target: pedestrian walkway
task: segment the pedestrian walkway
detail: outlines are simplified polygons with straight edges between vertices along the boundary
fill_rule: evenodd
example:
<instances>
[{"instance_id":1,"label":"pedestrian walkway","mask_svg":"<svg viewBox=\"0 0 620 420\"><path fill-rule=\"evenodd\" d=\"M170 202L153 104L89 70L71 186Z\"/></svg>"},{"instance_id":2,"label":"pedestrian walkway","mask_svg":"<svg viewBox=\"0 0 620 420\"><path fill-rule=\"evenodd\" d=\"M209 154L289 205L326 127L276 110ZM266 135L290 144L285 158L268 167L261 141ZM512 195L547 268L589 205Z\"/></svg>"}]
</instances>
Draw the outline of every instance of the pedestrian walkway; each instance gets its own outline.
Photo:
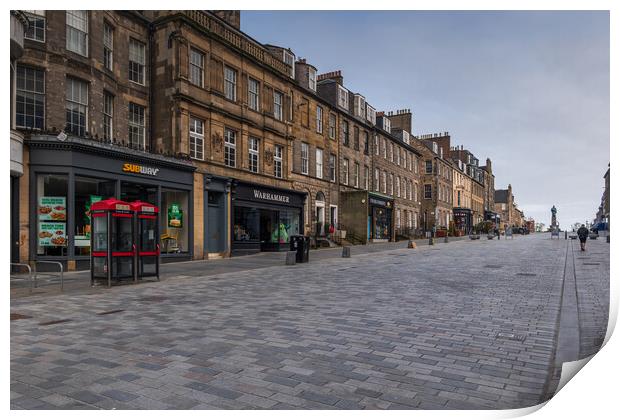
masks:
<instances>
[{"instance_id":1,"label":"pedestrian walkway","mask_svg":"<svg viewBox=\"0 0 620 420\"><path fill-rule=\"evenodd\" d=\"M589 241L587 253L572 253L573 241L558 240L542 235L515 236L515 241L467 240L409 250L395 244L385 249L370 247L370 253L355 253L351 258L328 257L333 250L317 251L311 263L286 266L283 262L231 273L174 274L165 281L71 293L26 296L11 300L11 407L15 409L258 409L494 409L519 408L538 404L554 392L550 374L554 367L567 264L575 263L575 286L579 315L580 354L596 351L606 327L609 265L609 244Z\"/></svg>"}]
</instances>

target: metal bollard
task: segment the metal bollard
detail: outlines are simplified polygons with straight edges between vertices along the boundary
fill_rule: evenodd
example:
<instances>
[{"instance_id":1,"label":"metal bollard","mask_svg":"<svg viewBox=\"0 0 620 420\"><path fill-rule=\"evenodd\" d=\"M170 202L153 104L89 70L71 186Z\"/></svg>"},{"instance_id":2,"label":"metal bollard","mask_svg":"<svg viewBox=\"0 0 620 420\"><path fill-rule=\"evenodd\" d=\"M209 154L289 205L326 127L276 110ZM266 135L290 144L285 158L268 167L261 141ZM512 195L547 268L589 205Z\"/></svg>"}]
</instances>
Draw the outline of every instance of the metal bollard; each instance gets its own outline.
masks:
<instances>
[{"instance_id":1,"label":"metal bollard","mask_svg":"<svg viewBox=\"0 0 620 420\"><path fill-rule=\"evenodd\" d=\"M343 246L342 255L343 258L350 258L351 254L351 248L348 246Z\"/></svg>"},{"instance_id":2,"label":"metal bollard","mask_svg":"<svg viewBox=\"0 0 620 420\"><path fill-rule=\"evenodd\" d=\"M610 243L610 236L608 233L606 240L607 243Z\"/></svg>"},{"instance_id":3,"label":"metal bollard","mask_svg":"<svg viewBox=\"0 0 620 420\"><path fill-rule=\"evenodd\" d=\"M565 231L565 240L569 239L568 238L568 233L569 232Z\"/></svg>"},{"instance_id":4,"label":"metal bollard","mask_svg":"<svg viewBox=\"0 0 620 420\"><path fill-rule=\"evenodd\" d=\"M296 263L296 251L287 251L286 256L286 265L295 265Z\"/></svg>"}]
</instances>

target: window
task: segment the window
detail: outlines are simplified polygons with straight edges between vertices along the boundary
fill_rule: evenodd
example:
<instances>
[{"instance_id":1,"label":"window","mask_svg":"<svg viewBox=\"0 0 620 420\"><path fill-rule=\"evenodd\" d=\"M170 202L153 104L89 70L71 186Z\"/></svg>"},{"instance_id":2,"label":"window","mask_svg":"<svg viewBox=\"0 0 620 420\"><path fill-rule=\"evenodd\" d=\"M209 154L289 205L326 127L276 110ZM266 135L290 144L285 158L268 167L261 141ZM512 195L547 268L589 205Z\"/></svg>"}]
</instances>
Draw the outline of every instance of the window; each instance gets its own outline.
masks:
<instances>
[{"instance_id":1,"label":"window","mask_svg":"<svg viewBox=\"0 0 620 420\"><path fill-rule=\"evenodd\" d=\"M389 151L388 155L389 155L390 162L394 162L394 150L393 145L390 141L389 146Z\"/></svg>"},{"instance_id":2,"label":"window","mask_svg":"<svg viewBox=\"0 0 620 420\"><path fill-rule=\"evenodd\" d=\"M225 149L224 152L224 162L226 166L232 167L236 167L236 132L230 129L225 129L224 138Z\"/></svg>"},{"instance_id":3,"label":"window","mask_svg":"<svg viewBox=\"0 0 620 420\"><path fill-rule=\"evenodd\" d=\"M396 228L400 228L401 226L401 211L399 208L396 212Z\"/></svg>"},{"instance_id":4,"label":"window","mask_svg":"<svg viewBox=\"0 0 620 420\"><path fill-rule=\"evenodd\" d=\"M338 105L343 108L347 110L349 109L349 94L348 90L343 87L339 85L338 86Z\"/></svg>"},{"instance_id":5,"label":"window","mask_svg":"<svg viewBox=\"0 0 620 420\"><path fill-rule=\"evenodd\" d=\"M103 136L105 140L113 140L113 120L114 100L114 96L109 93L104 91L104 96L103 119Z\"/></svg>"},{"instance_id":6,"label":"window","mask_svg":"<svg viewBox=\"0 0 620 420\"><path fill-rule=\"evenodd\" d=\"M387 149L386 142L385 138L382 138L381 141L382 154L384 159L387 159Z\"/></svg>"},{"instance_id":7,"label":"window","mask_svg":"<svg viewBox=\"0 0 620 420\"><path fill-rule=\"evenodd\" d=\"M369 172L369 168L368 166L364 166L364 188L365 190L369 190L369 179L370 175Z\"/></svg>"},{"instance_id":8,"label":"window","mask_svg":"<svg viewBox=\"0 0 620 420\"><path fill-rule=\"evenodd\" d=\"M396 179L396 196L400 198L401 193L400 182L400 176L397 176Z\"/></svg>"},{"instance_id":9,"label":"window","mask_svg":"<svg viewBox=\"0 0 620 420\"><path fill-rule=\"evenodd\" d=\"M363 134L363 138L364 154L368 155L369 153L369 133L366 131L364 131Z\"/></svg>"},{"instance_id":10,"label":"window","mask_svg":"<svg viewBox=\"0 0 620 420\"><path fill-rule=\"evenodd\" d=\"M258 138L251 137L249 138L248 153L248 167L251 172L258 173L259 171L259 146L260 142Z\"/></svg>"},{"instance_id":11,"label":"window","mask_svg":"<svg viewBox=\"0 0 620 420\"><path fill-rule=\"evenodd\" d=\"M190 117L190 135L189 139L190 153L190 157L196 159L200 160L204 160L204 123L203 121L193 117Z\"/></svg>"},{"instance_id":12,"label":"window","mask_svg":"<svg viewBox=\"0 0 620 420\"><path fill-rule=\"evenodd\" d=\"M105 68L111 71L113 70L113 45L114 31L113 27L106 22L104 22L103 31L103 62Z\"/></svg>"},{"instance_id":13,"label":"window","mask_svg":"<svg viewBox=\"0 0 620 420\"><path fill-rule=\"evenodd\" d=\"M295 56L292 52L285 50L283 50L283 61L291 67L291 70L289 74L291 78L295 79Z\"/></svg>"},{"instance_id":14,"label":"window","mask_svg":"<svg viewBox=\"0 0 620 420\"><path fill-rule=\"evenodd\" d=\"M316 132L319 133L323 133L323 119L322 121L323 115L323 109L319 106L317 106L316 111Z\"/></svg>"},{"instance_id":15,"label":"window","mask_svg":"<svg viewBox=\"0 0 620 420\"><path fill-rule=\"evenodd\" d=\"M354 148L355 150L359 150L359 128L356 126L354 126Z\"/></svg>"},{"instance_id":16,"label":"window","mask_svg":"<svg viewBox=\"0 0 620 420\"><path fill-rule=\"evenodd\" d=\"M27 10L26 14L30 24L24 34L24 38L35 41L45 42L45 25L46 19L44 10Z\"/></svg>"},{"instance_id":17,"label":"window","mask_svg":"<svg viewBox=\"0 0 620 420\"><path fill-rule=\"evenodd\" d=\"M376 111L374 108L367 104L366 115L366 119L370 122L372 126L375 126L376 124Z\"/></svg>"},{"instance_id":18,"label":"window","mask_svg":"<svg viewBox=\"0 0 620 420\"><path fill-rule=\"evenodd\" d=\"M329 159L329 173L330 181L332 182L336 182L336 155L332 154L330 154Z\"/></svg>"},{"instance_id":19,"label":"window","mask_svg":"<svg viewBox=\"0 0 620 420\"><path fill-rule=\"evenodd\" d=\"M252 78L249 78L248 85L248 102L249 108L255 111L259 111L260 110L259 106L260 102L260 85L258 81Z\"/></svg>"},{"instance_id":20,"label":"window","mask_svg":"<svg viewBox=\"0 0 620 420\"><path fill-rule=\"evenodd\" d=\"M88 56L88 12L81 10L66 10L66 46L67 50L71 51L84 56Z\"/></svg>"},{"instance_id":21,"label":"window","mask_svg":"<svg viewBox=\"0 0 620 420\"><path fill-rule=\"evenodd\" d=\"M380 151L379 150L379 142L378 137L375 133L374 136L374 143L375 155L379 156Z\"/></svg>"},{"instance_id":22,"label":"window","mask_svg":"<svg viewBox=\"0 0 620 420\"><path fill-rule=\"evenodd\" d=\"M59 256L63 256L67 255L68 232L67 229L67 211L66 211L68 192L68 176L61 174L38 174L36 180L37 202L37 255ZM56 205L66 209L54 212L52 210ZM47 211L43 210L44 207Z\"/></svg>"},{"instance_id":23,"label":"window","mask_svg":"<svg viewBox=\"0 0 620 420\"><path fill-rule=\"evenodd\" d=\"M330 113L329 116L329 138L331 139L335 139L336 137L336 115Z\"/></svg>"},{"instance_id":24,"label":"window","mask_svg":"<svg viewBox=\"0 0 620 420\"><path fill-rule=\"evenodd\" d=\"M379 173L379 169L376 168L374 172L374 187L375 191L379 192L379 185L380 183L379 179L380 177Z\"/></svg>"},{"instance_id":25,"label":"window","mask_svg":"<svg viewBox=\"0 0 620 420\"><path fill-rule=\"evenodd\" d=\"M424 184L424 199L432 199L432 185L430 184Z\"/></svg>"},{"instance_id":26,"label":"window","mask_svg":"<svg viewBox=\"0 0 620 420\"><path fill-rule=\"evenodd\" d=\"M316 91L316 70L312 68L308 67L308 77L309 89Z\"/></svg>"},{"instance_id":27,"label":"window","mask_svg":"<svg viewBox=\"0 0 620 420\"><path fill-rule=\"evenodd\" d=\"M145 84L145 69L146 53L145 44L130 37L129 46L129 80L136 83L143 85Z\"/></svg>"},{"instance_id":28,"label":"window","mask_svg":"<svg viewBox=\"0 0 620 420\"><path fill-rule=\"evenodd\" d=\"M316 177L319 178L323 178L323 150L317 147L316 152Z\"/></svg>"},{"instance_id":29,"label":"window","mask_svg":"<svg viewBox=\"0 0 620 420\"><path fill-rule=\"evenodd\" d=\"M432 172L432 160L426 160L425 164L426 166L426 172L427 174L431 174Z\"/></svg>"},{"instance_id":30,"label":"window","mask_svg":"<svg viewBox=\"0 0 620 420\"><path fill-rule=\"evenodd\" d=\"M387 193L387 172L385 171L383 171L381 175L382 175L381 180L382 187L381 190L383 193Z\"/></svg>"},{"instance_id":31,"label":"window","mask_svg":"<svg viewBox=\"0 0 620 420\"><path fill-rule=\"evenodd\" d=\"M354 98L354 115L363 119L365 118L366 114L366 104L365 99L363 96L359 95L355 95Z\"/></svg>"},{"instance_id":32,"label":"window","mask_svg":"<svg viewBox=\"0 0 620 420\"><path fill-rule=\"evenodd\" d=\"M45 122L45 80L44 71L29 67L18 65L16 72L16 97L15 101L16 113L16 127L43 129Z\"/></svg>"},{"instance_id":33,"label":"window","mask_svg":"<svg viewBox=\"0 0 620 420\"><path fill-rule=\"evenodd\" d=\"M283 146L279 145L275 145L274 162L274 176L277 178L282 178L282 174L283 154Z\"/></svg>"},{"instance_id":34,"label":"window","mask_svg":"<svg viewBox=\"0 0 620 420\"><path fill-rule=\"evenodd\" d=\"M414 202L419 200L418 190L418 186L417 182L413 184L413 191L412 193Z\"/></svg>"},{"instance_id":35,"label":"window","mask_svg":"<svg viewBox=\"0 0 620 420\"><path fill-rule=\"evenodd\" d=\"M344 160L343 158L342 178L342 182L344 185L348 185L349 183L349 160L345 158Z\"/></svg>"},{"instance_id":36,"label":"window","mask_svg":"<svg viewBox=\"0 0 620 420\"><path fill-rule=\"evenodd\" d=\"M306 143L301 142L301 173L307 175L309 170L309 145Z\"/></svg>"},{"instance_id":37,"label":"window","mask_svg":"<svg viewBox=\"0 0 620 420\"><path fill-rule=\"evenodd\" d=\"M349 146L349 124L347 121L343 121L342 127L343 133L343 142L345 146Z\"/></svg>"},{"instance_id":38,"label":"window","mask_svg":"<svg viewBox=\"0 0 620 420\"><path fill-rule=\"evenodd\" d=\"M395 154L396 165L399 166L400 166L400 148L398 147L396 147Z\"/></svg>"},{"instance_id":39,"label":"window","mask_svg":"<svg viewBox=\"0 0 620 420\"><path fill-rule=\"evenodd\" d=\"M278 120L282 121L283 117L283 93L276 91L274 91L274 118Z\"/></svg>"},{"instance_id":40,"label":"window","mask_svg":"<svg viewBox=\"0 0 620 420\"><path fill-rule=\"evenodd\" d=\"M88 87L87 83L71 78L67 78L66 89L66 127L68 132L80 136L86 135L85 134L87 126L88 110Z\"/></svg>"},{"instance_id":41,"label":"window","mask_svg":"<svg viewBox=\"0 0 620 420\"><path fill-rule=\"evenodd\" d=\"M388 184L389 190L389 195L393 195L394 193L394 178L393 174L390 173L389 176L389 186Z\"/></svg>"},{"instance_id":42,"label":"window","mask_svg":"<svg viewBox=\"0 0 620 420\"><path fill-rule=\"evenodd\" d=\"M189 81L193 84L204 88L204 61L205 55L201 52L194 48L190 48L190 63Z\"/></svg>"},{"instance_id":43,"label":"window","mask_svg":"<svg viewBox=\"0 0 620 420\"><path fill-rule=\"evenodd\" d=\"M232 101L236 101L236 91L237 75L237 71L228 66L224 66L224 79L225 95L226 99Z\"/></svg>"},{"instance_id":44,"label":"window","mask_svg":"<svg viewBox=\"0 0 620 420\"><path fill-rule=\"evenodd\" d=\"M354 163L353 182L354 187L358 188L359 186L359 171L360 167L359 163L355 162Z\"/></svg>"},{"instance_id":45,"label":"window","mask_svg":"<svg viewBox=\"0 0 620 420\"><path fill-rule=\"evenodd\" d=\"M142 106L133 103L129 103L129 118L128 122L129 132L129 140L130 146L137 146L141 148L145 148L145 108Z\"/></svg>"}]
</instances>

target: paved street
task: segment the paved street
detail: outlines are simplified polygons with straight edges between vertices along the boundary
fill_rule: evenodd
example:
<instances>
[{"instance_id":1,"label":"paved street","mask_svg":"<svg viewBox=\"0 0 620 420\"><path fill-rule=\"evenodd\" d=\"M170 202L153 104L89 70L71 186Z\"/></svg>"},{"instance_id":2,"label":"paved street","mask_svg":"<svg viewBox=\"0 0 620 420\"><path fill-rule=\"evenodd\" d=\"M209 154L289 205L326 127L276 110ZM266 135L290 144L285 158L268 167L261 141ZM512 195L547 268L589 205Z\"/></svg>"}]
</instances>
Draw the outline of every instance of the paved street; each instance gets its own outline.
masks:
<instances>
[{"instance_id":1,"label":"paved street","mask_svg":"<svg viewBox=\"0 0 620 420\"><path fill-rule=\"evenodd\" d=\"M588 252L580 253L578 241L551 239L546 233L505 240L465 240L408 250L405 243L355 248L351 259L339 258L336 251L315 251L310 264L284 266L282 254L236 259L233 264L248 264L243 270L229 271L210 270L227 262L202 263L204 268L183 271L182 264L174 265L165 281L102 289L76 288L62 295L50 293L13 296L11 330L11 407L17 409L402 409L484 409L519 408L537 404L553 393L560 353L587 356L600 348L607 324L609 293L609 245L602 239L588 242ZM566 290L575 290L577 317L567 315ZM563 352L557 348L559 325L566 326L566 342L571 351ZM254 258L264 263L259 269L248 262Z\"/></svg>"}]
</instances>

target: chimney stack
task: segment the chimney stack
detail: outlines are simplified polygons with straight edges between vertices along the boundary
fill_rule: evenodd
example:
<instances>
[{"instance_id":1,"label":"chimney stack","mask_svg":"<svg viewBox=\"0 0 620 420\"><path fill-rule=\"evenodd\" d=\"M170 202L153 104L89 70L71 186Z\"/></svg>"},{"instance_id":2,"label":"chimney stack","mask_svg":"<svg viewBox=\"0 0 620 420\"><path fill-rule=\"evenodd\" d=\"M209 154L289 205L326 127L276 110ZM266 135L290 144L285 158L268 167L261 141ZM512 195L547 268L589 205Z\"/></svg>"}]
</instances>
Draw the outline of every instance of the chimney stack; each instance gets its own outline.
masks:
<instances>
[{"instance_id":1,"label":"chimney stack","mask_svg":"<svg viewBox=\"0 0 620 420\"><path fill-rule=\"evenodd\" d=\"M334 71L318 75L317 78L317 82L325 80L333 80L340 85L343 85L343 78L340 70L336 70L338 71Z\"/></svg>"}]
</instances>

